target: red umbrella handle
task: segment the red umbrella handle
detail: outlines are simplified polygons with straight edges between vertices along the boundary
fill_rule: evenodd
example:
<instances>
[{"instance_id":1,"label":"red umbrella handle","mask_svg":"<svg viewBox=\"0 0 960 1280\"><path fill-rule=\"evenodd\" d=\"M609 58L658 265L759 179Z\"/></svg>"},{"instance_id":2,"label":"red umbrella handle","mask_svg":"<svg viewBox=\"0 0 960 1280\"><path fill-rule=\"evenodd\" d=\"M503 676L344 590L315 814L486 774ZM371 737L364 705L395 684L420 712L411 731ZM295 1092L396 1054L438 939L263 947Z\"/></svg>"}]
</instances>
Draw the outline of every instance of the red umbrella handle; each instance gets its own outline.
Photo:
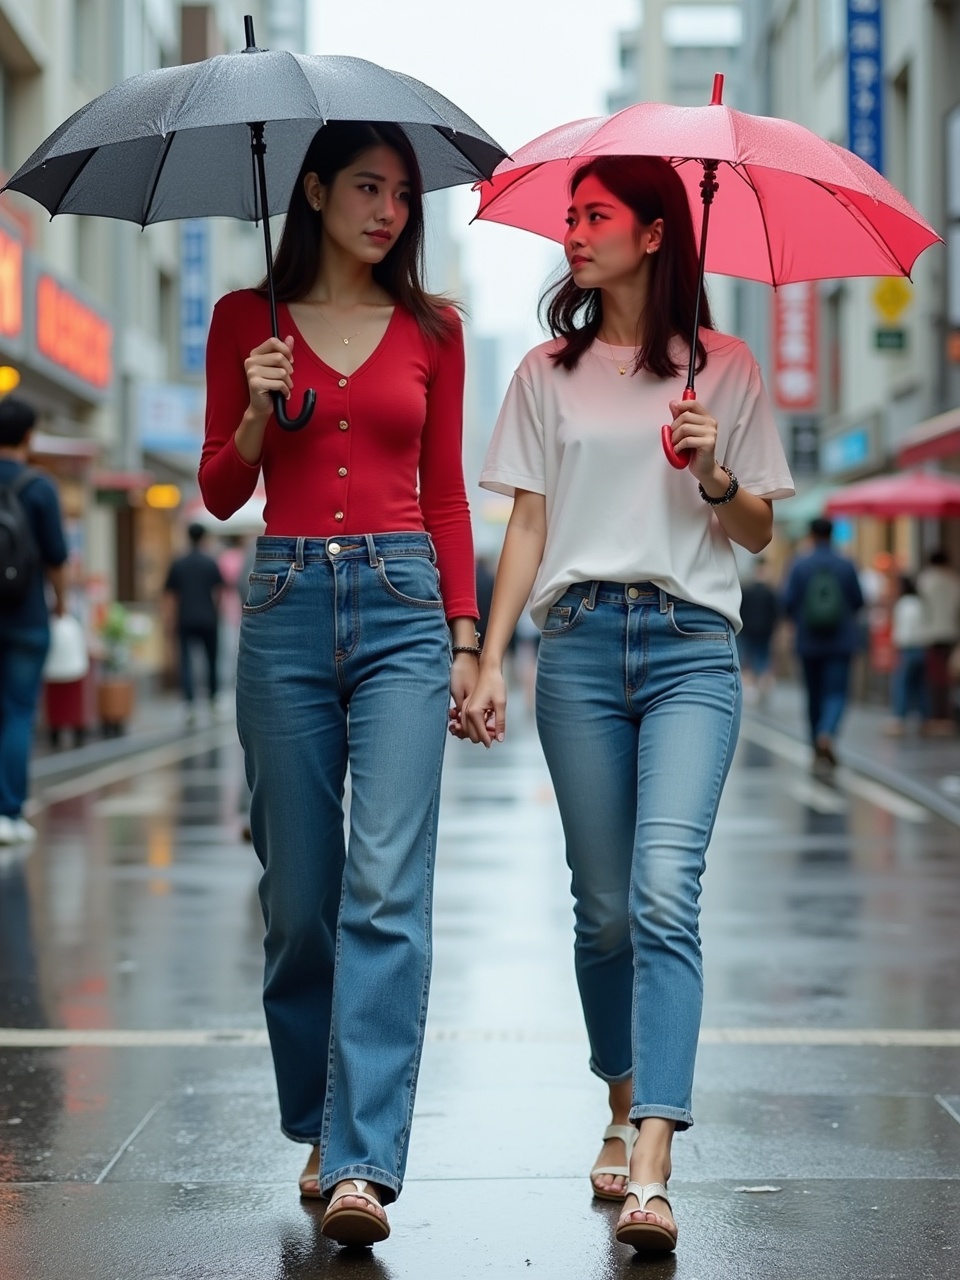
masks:
<instances>
[{"instance_id":1,"label":"red umbrella handle","mask_svg":"<svg viewBox=\"0 0 960 1280\"><path fill-rule=\"evenodd\" d=\"M692 462L695 450L691 449L683 449L679 454L672 443L672 424L665 424L661 430L662 447L666 457L671 466L678 470L685 468ZM688 385L683 392L682 401L696 400L696 391Z\"/></svg>"}]
</instances>

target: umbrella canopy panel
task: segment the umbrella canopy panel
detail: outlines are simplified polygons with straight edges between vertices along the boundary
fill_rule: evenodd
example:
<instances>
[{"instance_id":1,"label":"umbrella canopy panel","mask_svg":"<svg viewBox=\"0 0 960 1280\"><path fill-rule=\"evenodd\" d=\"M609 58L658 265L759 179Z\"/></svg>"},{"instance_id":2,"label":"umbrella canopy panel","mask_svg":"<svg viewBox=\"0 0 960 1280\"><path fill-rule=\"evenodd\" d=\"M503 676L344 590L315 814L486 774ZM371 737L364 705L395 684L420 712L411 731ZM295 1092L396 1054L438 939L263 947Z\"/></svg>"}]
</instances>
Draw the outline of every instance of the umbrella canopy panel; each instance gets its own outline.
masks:
<instances>
[{"instance_id":1,"label":"umbrella canopy panel","mask_svg":"<svg viewBox=\"0 0 960 1280\"><path fill-rule=\"evenodd\" d=\"M718 104L694 109L645 102L611 116L574 121L537 138L499 165L492 179L477 186L481 202L477 217L520 227L559 241L563 239L571 178L579 165L599 156L657 155L672 161L684 182L699 233L703 158L719 160L719 189L713 204L706 270L776 285L792 281L864 275L908 274L919 252L941 238L893 186L858 157L793 122L744 114Z\"/></svg>"},{"instance_id":2,"label":"umbrella canopy panel","mask_svg":"<svg viewBox=\"0 0 960 1280\"><path fill-rule=\"evenodd\" d=\"M894 475L877 477L838 489L826 501L826 510L829 515L870 516L881 519L894 519L900 516L940 519L960 516L960 479L924 472L910 472Z\"/></svg>"},{"instance_id":3,"label":"umbrella canopy panel","mask_svg":"<svg viewBox=\"0 0 960 1280\"><path fill-rule=\"evenodd\" d=\"M214 57L203 62L158 70L124 81L80 109L48 138L5 185L38 200L51 214L70 213L118 218L144 224L185 217L230 216L256 221L260 216L250 146L250 122L265 122L268 198L271 210L285 210L306 149L318 128L335 120L389 121L401 124L415 148L427 191L478 180L504 156L502 149L455 105L423 83L360 59L253 50Z\"/></svg>"}]
</instances>

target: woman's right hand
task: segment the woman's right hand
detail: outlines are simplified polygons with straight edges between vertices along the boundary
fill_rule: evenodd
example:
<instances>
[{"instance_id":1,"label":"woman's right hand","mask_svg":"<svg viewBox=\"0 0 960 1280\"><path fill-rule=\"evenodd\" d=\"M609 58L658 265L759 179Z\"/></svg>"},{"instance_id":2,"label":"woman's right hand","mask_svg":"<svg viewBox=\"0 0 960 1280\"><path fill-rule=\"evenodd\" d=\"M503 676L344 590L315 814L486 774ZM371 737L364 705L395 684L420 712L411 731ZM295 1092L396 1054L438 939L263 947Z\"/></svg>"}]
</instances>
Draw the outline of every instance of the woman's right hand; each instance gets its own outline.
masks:
<instances>
[{"instance_id":1,"label":"woman's right hand","mask_svg":"<svg viewBox=\"0 0 960 1280\"><path fill-rule=\"evenodd\" d=\"M293 366L293 347L294 339L292 335L283 341L272 337L253 350L244 362L244 368L248 384L251 411L265 420L273 411L272 393L276 392L288 400L292 392Z\"/></svg>"},{"instance_id":2,"label":"woman's right hand","mask_svg":"<svg viewBox=\"0 0 960 1280\"><path fill-rule=\"evenodd\" d=\"M467 735L473 743L481 743L488 749L494 740L504 742L506 724L505 715L507 698L505 682L500 668L481 665L479 677L471 693L463 705L461 720Z\"/></svg>"}]
</instances>

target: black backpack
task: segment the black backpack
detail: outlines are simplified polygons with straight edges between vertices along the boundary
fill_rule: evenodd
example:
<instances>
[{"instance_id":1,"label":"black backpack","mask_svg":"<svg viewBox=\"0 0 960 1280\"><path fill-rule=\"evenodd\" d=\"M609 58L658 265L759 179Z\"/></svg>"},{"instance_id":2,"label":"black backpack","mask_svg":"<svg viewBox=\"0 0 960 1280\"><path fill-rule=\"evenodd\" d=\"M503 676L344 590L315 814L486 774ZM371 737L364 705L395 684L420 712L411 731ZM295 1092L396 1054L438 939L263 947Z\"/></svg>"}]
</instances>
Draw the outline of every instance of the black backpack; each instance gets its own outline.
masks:
<instances>
[{"instance_id":1,"label":"black backpack","mask_svg":"<svg viewBox=\"0 0 960 1280\"><path fill-rule=\"evenodd\" d=\"M812 632L823 634L835 632L840 626L846 615L846 603L842 586L834 570L827 566L820 566L814 570L805 588L801 608L802 619Z\"/></svg>"},{"instance_id":2,"label":"black backpack","mask_svg":"<svg viewBox=\"0 0 960 1280\"><path fill-rule=\"evenodd\" d=\"M42 473L26 467L10 483L0 483L0 608L9 609L23 601L41 564L40 554L34 533L26 511L21 501L21 493Z\"/></svg>"}]
</instances>

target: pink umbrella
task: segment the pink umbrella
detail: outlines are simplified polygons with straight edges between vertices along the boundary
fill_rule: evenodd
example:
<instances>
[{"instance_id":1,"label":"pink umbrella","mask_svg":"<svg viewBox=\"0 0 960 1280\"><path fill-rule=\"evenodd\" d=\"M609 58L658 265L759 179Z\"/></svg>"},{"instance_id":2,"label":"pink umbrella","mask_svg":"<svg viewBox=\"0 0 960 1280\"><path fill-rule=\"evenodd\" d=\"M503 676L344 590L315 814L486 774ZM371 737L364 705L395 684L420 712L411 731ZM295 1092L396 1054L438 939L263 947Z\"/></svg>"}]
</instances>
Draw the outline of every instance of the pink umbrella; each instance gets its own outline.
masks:
<instances>
[{"instance_id":1,"label":"pink umbrella","mask_svg":"<svg viewBox=\"0 0 960 1280\"><path fill-rule=\"evenodd\" d=\"M925 472L908 472L859 482L836 490L826 502L827 514L849 516L871 516L881 519L893 519L899 516L940 519L960 516L960 478Z\"/></svg>"},{"instance_id":2,"label":"pink umbrella","mask_svg":"<svg viewBox=\"0 0 960 1280\"><path fill-rule=\"evenodd\" d=\"M858 156L790 121L741 113L721 104L723 76L716 75L712 103L699 109L644 102L612 115L571 122L534 139L497 167L492 178L474 186L481 196L477 217L519 227L562 242L570 179L580 164L603 155L657 155L671 160L683 180L693 209L701 205L700 270L778 285L796 281L856 276L908 275L919 252L942 239L893 186ZM664 449L673 466L684 467L693 455L673 452L669 427L664 427ZM695 398L693 341L684 400ZM713 196L722 185L711 226L709 221Z\"/></svg>"}]
</instances>

